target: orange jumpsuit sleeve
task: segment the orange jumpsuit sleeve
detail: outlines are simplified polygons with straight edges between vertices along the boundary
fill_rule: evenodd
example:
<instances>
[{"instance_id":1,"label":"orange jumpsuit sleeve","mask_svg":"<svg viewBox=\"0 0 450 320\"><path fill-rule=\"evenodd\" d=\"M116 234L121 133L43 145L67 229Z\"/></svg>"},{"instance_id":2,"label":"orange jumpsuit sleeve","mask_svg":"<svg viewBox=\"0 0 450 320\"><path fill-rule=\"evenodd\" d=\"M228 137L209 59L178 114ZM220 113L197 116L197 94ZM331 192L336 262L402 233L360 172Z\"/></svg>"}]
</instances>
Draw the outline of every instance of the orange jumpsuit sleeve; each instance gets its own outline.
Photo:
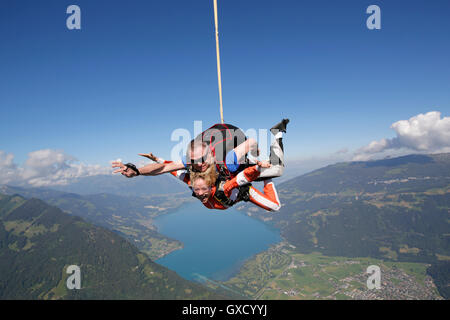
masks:
<instances>
[{"instance_id":1,"label":"orange jumpsuit sleeve","mask_svg":"<svg viewBox=\"0 0 450 320\"><path fill-rule=\"evenodd\" d=\"M249 183L253 181L258 178L260 174L260 167L255 165L247 168L240 172L233 178L227 181L224 185L224 192L228 197L231 193L232 189Z\"/></svg>"}]
</instances>

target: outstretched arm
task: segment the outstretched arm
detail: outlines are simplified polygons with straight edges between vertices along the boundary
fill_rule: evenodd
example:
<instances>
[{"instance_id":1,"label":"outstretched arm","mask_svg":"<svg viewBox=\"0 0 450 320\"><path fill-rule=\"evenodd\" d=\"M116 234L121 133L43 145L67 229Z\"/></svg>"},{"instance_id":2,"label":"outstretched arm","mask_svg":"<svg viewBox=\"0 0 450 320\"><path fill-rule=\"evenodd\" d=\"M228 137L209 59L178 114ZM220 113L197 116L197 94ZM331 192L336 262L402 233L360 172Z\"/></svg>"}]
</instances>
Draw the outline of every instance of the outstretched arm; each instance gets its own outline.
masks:
<instances>
[{"instance_id":1,"label":"outstretched arm","mask_svg":"<svg viewBox=\"0 0 450 320\"><path fill-rule=\"evenodd\" d=\"M180 160L175 162L165 163L155 163L149 164L138 169L140 175L151 176L159 175L165 173L182 169L184 169L184 165ZM112 167L117 169L112 173L120 173L125 176L129 178L137 176L137 173L127 167L120 161L112 162Z\"/></svg>"},{"instance_id":2,"label":"outstretched arm","mask_svg":"<svg viewBox=\"0 0 450 320\"><path fill-rule=\"evenodd\" d=\"M259 154L258 145L256 140L252 138L250 138L245 141L233 149L236 155L238 161L242 160L246 154L250 152L253 156L258 156Z\"/></svg>"},{"instance_id":3,"label":"outstretched arm","mask_svg":"<svg viewBox=\"0 0 450 320\"><path fill-rule=\"evenodd\" d=\"M139 168L139 170L140 174L152 176L161 174L178 170L183 169L185 168L183 163L181 161L177 161L175 162L155 163L146 165L146 166Z\"/></svg>"},{"instance_id":4,"label":"outstretched arm","mask_svg":"<svg viewBox=\"0 0 450 320\"><path fill-rule=\"evenodd\" d=\"M189 187L190 185L190 176L186 169L185 170L184 166L182 170L171 171L170 174L187 184ZM172 163L172 161L165 160L156 156L151 153L147 153L149 154L139 154L139 155L147 158L155 162L167 164Z\"/></svg>"}]
</instances>

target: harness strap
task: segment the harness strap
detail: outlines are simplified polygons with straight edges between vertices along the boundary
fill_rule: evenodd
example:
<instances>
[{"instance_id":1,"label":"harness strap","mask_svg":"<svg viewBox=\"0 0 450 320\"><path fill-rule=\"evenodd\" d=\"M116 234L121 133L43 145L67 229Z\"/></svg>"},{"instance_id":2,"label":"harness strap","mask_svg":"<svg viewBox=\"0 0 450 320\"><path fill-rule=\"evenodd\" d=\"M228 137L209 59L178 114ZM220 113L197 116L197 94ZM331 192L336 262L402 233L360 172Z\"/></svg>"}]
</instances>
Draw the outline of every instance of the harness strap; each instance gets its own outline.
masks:
<instances>
[{"instance_id":1,"label":"harness strap","mask_svg":"<svg viewBox=\"0 0 450 320\"><path fill-rule=\"evenodd\" d=\"M246 202L250 200L249 189L250 191L251 184L244 185L239 187L239 191L237 196L235 200L233 200L226 196L223 187L226 181L222 180L219 180L216 184L216 191L213 197L225 207L228 208L232 206L236 203L240 201L244 201Z\"/></svg>"}]
</instances>

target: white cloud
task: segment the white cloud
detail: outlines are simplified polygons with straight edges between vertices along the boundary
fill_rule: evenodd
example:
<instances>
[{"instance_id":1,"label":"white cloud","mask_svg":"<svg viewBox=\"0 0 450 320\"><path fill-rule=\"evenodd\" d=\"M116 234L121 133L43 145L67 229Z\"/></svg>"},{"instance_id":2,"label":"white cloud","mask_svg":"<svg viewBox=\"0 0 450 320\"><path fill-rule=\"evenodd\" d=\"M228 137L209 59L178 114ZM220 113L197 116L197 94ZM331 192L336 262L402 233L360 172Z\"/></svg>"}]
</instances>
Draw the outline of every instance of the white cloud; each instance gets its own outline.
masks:
<instances>
[{"instance_id":1,"label":"white cloud","mask_svg":"<svg viewBox=\"0 0 450 320\"><path fill-rule=\"evenodd\" d=\"M450 148L450 117L445 117L441 119L441 113L436 111L435 111L424 114L420 114L407 120L402 120L395 123L391 126L397 133L398 144L402 146L421 151L437 151Z\"/></svg>"},{"instance_id":2,"label":"white cloud","mask_svg":"<svg viewBox=\"0 0 450 320\"><path fill-rule=\"evenodd\" d=\"M75 179L84 177L111 173L110 168L99 166L101 165L89 165L78 162L76 158L66 154L61 150L42 149L28 153L28 157L23 166L16 166L13 161L14 156L11 154L7 154L3 151L0 151L0 164L4 169L0 174L0 184L13 183L23 185L29 185L37 187L56 185L64 185Z\"/></svg>"},{"instance_id":3,"label":"white cloud","mask_svg":"<svg viewBox=\"0 0 450 320\"><path fill-rule=\"evenodd\" d=\"M14 162L13 164L14 155L12 154L8 154L5 152L1 150L0 151L0 166L4 169L14 169L15 167Z\"/></svg>"},{"instance_id":4,"label":"white cloud","mask_svg":"<svg viewBox=\"0 0 450 320\"><path fill-rule=\"evenodd\" d=\"M401 120L392 124L391 127L396 133L396 137L389 139L382 139L378 141L373 141L368 145L361 148L356 151L353 160L366 160L370 159L375 155L379 155L388 151L397 155L414 152L423 153L429 153L450 152L450 117L445 117L441 118L441 113L437 111L432 111L425 114L420 114L413 117L408 120Z\"/></svg>"},{"instance_id":5,"label":"white cloud","mask_svg":"<svg viewBox=\"0 0 450 320\"><path fill-rule=\"evenodd\" d=\"M437 111L433 111L425 114L420 114L413 117L408 120L401 120L392 124L391 127L395 132L396 136L390 139L385 138L377 141L373 141L367 145L353 152L345 148L326 154L299 158L286 161L286 167L284 176L279 179L282 180L289 178L332 164L339 162L352 161L363 161L401 156L413 153L429 153L450 152L450 117L441 117L441 113Z\"/></svg>"},{"instance_id":6,"label":"white cloud","mask_svg":"<svg viewBox=\"0 0 450 320\"><path fill-rule=\"evenodd\" d=\"M14 157L14 155L12 154L8 154L0 149L0 183L4 183L5 184L10 182L15 179L14 178L17 168L13 161Z\"/></svg>"}]
</instances>

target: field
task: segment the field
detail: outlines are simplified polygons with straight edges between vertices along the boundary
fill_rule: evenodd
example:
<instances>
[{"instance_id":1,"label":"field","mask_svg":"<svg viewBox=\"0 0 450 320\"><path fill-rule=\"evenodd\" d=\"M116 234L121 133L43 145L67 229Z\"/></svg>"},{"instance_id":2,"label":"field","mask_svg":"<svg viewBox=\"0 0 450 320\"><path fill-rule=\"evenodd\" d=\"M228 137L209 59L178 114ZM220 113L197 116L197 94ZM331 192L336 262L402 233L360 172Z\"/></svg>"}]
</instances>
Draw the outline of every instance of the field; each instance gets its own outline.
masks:
<instances>
[{"instance_id":1,"label":"field","mask_svg":"<svg viewBox=\"0 0 450 320\"><path fill-rule=\"evenodd\" d=\"M355 299L441 299L430 277L426 275L426 269L428 265L420 263L394 262L368 258L356 258L334 257L325 256L319 253L302 254L295 251L293 246L283 242L257 255L245 263L238 274L222 284L232 290L240 292L249 298L267 300L290 299L330 299L334 300ZM368 289L367 280L370 275L366 271L370 265L379 266L381 271L381 289Z\"/></svg>"}]
</instances>

